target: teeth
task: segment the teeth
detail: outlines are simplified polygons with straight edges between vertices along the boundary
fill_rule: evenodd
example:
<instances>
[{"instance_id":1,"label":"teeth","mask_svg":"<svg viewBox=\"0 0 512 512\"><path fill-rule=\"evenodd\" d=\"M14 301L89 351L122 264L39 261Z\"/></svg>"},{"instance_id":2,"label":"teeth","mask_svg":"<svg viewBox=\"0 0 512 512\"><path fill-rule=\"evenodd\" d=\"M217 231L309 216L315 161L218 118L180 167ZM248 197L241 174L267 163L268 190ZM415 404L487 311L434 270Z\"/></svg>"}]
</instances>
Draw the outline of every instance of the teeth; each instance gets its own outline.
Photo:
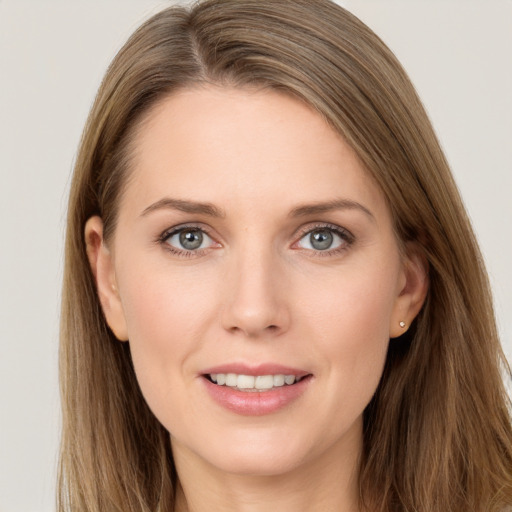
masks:
<instances>
[{"instance_id":1,"label":"teeth","mask_svg":"<svg viewBox=\"0 0 512 512\"><path fill-rule=\"evenodd\" d=\"M285 381L285 376L283 375L274 375L273 378L273 384L275 387L279 387L284 385Z\"/></svg>"},{"instance_id":2,"label":"teeth","mask_svg":"<svg viewBox=\"0 0 512 512\"><path fill-rule=\"evenodd\" d=\"M247 375L230 373L226 374L219 373L217 374L210 374L210 379L218 385L224 385L242 390L249 390L262 391L286 385L291 385L302 379L293 375L286 375L282 374L270 375L251 376Z\"/></svg>"},{"instance_id":3,"label":"teeth","mask_svg":"<svg viewBox=\"0 0 512 512\"><path fill-rule=\"evenodd\" d=\"M255 377L253 376L242 375L238 375L236 382L236 386L240 389L251 389L255 387Z\"/></svg>"},{"instance_id":4,"label":"teeth","mask_svg":"<svg viewBox=\"0 0 512 512\"><path fill-rule=\"evenodd\" d=\"M255 379L255 385L254 387L261 390L266 389L270 389L275 386L274 385L274 377L271 375L267 375L263 376L257 376Z\"/></svg>"},{"instance_id":5,"label":"teeth","mask_svg":"<svg viewBox=\"0 0 512 512\"><path fill-rule=\"evenodd\" d=\"M226 381L225 385L231 387L236 387L238 379L236 374L231 374L231 373L226 375Z\"/></svg>"},{"instance_id":6,"label":"teeth","mask_svg":"<svg viewBox=\"0 0 512 512\"><path fill-rule=\"evenodd\" d=\"M285 384L290 385L294 383L295 381L295 376L291 375L286 375L284 381L285 379Z\"/></svg>"}]
</instances>

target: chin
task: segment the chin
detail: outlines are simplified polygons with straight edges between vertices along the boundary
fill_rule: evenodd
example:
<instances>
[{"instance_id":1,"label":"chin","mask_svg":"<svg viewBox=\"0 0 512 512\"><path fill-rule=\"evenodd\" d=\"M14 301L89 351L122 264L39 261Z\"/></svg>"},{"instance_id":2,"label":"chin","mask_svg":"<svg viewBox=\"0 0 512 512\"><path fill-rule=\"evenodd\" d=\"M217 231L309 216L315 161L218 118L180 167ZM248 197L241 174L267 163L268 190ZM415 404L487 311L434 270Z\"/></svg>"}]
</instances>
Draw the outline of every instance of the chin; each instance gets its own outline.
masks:
<instances>
[{"instance_id":1,"label":"chin","mask_svg":"<svg viewBox=\"0 0 512 512\"><path fill-rule=\"evenodd\" d=\"M216 458L209 462L222 472L244 476L250 476L259 477L284 475L290 473L299 468L303 460L296 449L294 453L284 452L282 450L268 449L264 447L255 447L255 449L234 449L229 453L225 453L220 459Z\"/></svg>"},{"instance_id":2,"label":"chin","mask_svg":"<svg viewBox=\"0 0 512 512\"><path fill-rule=\"evenodd\" d=\"M189 453L201 459L210 467L227 474L258 477L286 475L296 471L303 467L314 465L316 460L322 459L326 452L329 452L332 445L324 436L320 438L312 433L301 432L296 426L287 428L283 425L273 425L277 428L245 428L231 429L228 435L217 435L215 431L208 437L209 441L215 438L215 442L199 443L191 443L186 447L177 441L173 441L173 449L177 443Z\"/></svg>"}]
</instances>

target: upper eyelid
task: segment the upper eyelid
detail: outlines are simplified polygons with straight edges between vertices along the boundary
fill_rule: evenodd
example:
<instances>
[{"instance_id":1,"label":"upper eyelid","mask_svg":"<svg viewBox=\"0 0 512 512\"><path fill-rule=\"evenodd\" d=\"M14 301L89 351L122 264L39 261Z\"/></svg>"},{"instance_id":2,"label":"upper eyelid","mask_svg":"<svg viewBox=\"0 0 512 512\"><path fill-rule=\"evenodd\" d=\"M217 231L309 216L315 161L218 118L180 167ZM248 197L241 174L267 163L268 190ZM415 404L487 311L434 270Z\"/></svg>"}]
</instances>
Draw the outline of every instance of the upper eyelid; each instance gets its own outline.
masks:
<instances>
[{"instance_id":1,"label":"upper eyelid","mask_svg":"<svg viewBox=\"0 0 512 512\"><path fill-rule=\"evenodd\" d=\"M212 230L203 224L199 223L185 223L179 225L168 228L162 232L159 238L162 240L164 240L177 233L187 230L192 230L196 229L202 231L213 239Z\"/></svg>"},{"instance_id":2,"label":"upper eyelid","mask_svg":"<svg viewBox=\"0 0 512 512\"><path fill-rule=\"evenodd\" d=\"M159 246L163 246L165 250L170 252L178 257L199 257L207 252L212 246L203 248L191 249L182 248L174 246L172 243L168 242L170 238L179 234L180 232L190 230L190 231L197 230L201 231L209 238L212 245L219 243L209 232L203 225L198 225L195 223L190 223L186 224L182 224L169 228L161 233L157 238L156 242Z\"/></svg>"},{"instance_id":3,"label":"upper eyelid","mask_svg":"<svg viewBox=\"0 0 512 512\"><path fill-rule=\"evenodd\" d=\"M347 228L328 222L317 221L315 222L311 222L296 229L292 237L295 243L309 233L318 229L329 229L341 236L344 236L351 239L355 239L354 235ZM202 231L216 242L219 243L219 237L214 234L214 230L209 226L199 222L193 222L189 223L184 223L168 228L162 232L158 238L160 241L164 241L175 234L188 229L197 229Z\"/></svg>"},{"instance_id":4,"label":"upper eyelid","mask_svg":"<svg viewBox=\"0 0 512 512\"><path fill-rule=\"evenodd\" d=\"M341 235L345 235L350 237L355 238L351 231L341 226L327 222L314 222L300 227L296 232L295 237L302 237L313 231L320 229L329 229Z\"/></svg>"}]
</instances>

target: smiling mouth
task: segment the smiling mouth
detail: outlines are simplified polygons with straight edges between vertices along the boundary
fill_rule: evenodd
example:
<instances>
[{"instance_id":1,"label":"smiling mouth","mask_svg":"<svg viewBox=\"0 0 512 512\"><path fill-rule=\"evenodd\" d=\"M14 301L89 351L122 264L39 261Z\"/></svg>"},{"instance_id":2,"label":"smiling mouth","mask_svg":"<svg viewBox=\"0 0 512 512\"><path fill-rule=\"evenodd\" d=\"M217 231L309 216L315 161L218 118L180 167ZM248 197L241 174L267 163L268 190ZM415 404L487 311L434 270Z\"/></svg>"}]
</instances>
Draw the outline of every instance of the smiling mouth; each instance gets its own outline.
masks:
<instances>
[{"instance_id":1,"label":"smiling mouth","mask_svg":"<svg viewBox=\"0 0 512 512\"><path fill-rule=\"evenodd\" d=\"M225 386L239 391L248 392L262 392L280 388L287 386L292 386L311 375L300 376L280 374L268 375L259 375L255 376L249 375L230 373L213 373L204 375L209 381L219 386Z\"/></svg>"}]
</instances>

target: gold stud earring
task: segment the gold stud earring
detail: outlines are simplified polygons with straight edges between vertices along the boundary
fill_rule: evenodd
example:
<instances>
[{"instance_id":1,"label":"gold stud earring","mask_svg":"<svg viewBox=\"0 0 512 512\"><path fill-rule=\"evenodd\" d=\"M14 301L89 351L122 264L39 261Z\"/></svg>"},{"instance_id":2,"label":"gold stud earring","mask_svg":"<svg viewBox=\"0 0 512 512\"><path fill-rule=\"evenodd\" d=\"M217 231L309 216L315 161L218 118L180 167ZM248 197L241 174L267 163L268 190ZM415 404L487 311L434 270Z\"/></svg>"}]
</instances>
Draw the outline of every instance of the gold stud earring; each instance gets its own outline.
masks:
<instances>
[{"instance_id":1,"label":"gold stud earring","mask_svg":"<svg viewBox=\"0 0 512 512\"><path fill-rule=\"evenodd\" d=\"M405 328L406 324L404 321L400 321L399 324L401 328Z\"/></svg>"}]
</instances>

